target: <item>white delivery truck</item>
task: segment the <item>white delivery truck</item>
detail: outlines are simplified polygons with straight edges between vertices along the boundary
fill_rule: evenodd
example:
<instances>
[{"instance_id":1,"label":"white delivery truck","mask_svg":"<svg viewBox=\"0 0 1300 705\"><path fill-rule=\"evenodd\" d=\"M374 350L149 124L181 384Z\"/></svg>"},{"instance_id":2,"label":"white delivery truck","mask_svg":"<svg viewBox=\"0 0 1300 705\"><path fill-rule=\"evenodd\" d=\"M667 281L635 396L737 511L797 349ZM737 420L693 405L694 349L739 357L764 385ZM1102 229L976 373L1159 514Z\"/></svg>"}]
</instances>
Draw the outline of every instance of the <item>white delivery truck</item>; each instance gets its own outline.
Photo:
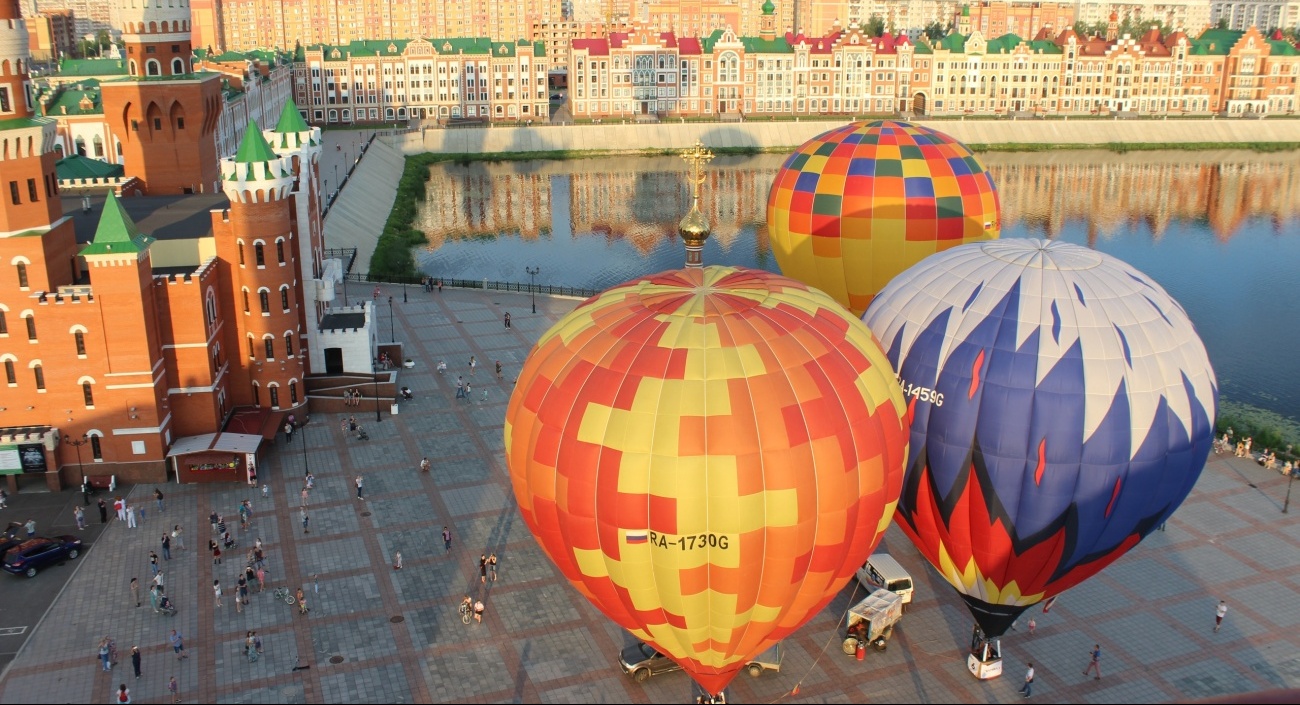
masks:
<instances>
[{"instance_id":1,"label":"white delivery truck","mask_svg":"<svg viewBox=\"0 0 1300 705\"><path fill-rule=\"evenodd\" d=\"M911 576L896 559L886 553L877 553L872 555L856 573L857 581L868 589L882 588L898 594L902 599L904 612L912 601L914 588Z\"/></svg>"}]
</instances>

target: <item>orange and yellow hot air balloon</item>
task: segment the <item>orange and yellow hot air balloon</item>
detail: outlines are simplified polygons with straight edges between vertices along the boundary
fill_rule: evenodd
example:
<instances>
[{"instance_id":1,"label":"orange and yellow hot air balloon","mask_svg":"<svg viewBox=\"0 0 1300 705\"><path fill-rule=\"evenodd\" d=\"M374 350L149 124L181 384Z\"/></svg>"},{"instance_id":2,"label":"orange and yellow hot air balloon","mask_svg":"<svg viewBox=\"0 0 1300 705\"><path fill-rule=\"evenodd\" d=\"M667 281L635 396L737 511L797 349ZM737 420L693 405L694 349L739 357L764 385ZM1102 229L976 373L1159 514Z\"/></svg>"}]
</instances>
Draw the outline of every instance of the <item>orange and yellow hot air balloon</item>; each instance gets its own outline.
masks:
<instances>
[{"instance_id":1,"label":"orange and yellow hot air balloon","mask_svg":"<svg viewBox=\"0 0 1300 705\"><path fill-rule=\"evenodd\" d=\"M864 325L824 294L780 275L728 266L664 272L619 285L586 301L541 337L524 364L505 418L505 453L521 514L543 549L572 584L609 618L681 664L711 694L720 692L750 659L798 628L828 603L877 545L893 515L901 487L908 435L904 401L887 358Z\"/></svg>"},{"instance_id":2,"label":"orange and yellow hot air balloon","mask_svg":"<svg viewBox=\"0 0 1300 705\"><path fill-rule=\"evenodd\" d=\"M859 316L864 312L875 294L900 273L930 255L964 243L997 238L1000 232L999 203L993 180L978 159L964 144L932 128L896 121L855 122L814 137L791 154L776 175L769 194L767 218L772 248L783 274L823 290Z\"/></svg>"}]
</instances>

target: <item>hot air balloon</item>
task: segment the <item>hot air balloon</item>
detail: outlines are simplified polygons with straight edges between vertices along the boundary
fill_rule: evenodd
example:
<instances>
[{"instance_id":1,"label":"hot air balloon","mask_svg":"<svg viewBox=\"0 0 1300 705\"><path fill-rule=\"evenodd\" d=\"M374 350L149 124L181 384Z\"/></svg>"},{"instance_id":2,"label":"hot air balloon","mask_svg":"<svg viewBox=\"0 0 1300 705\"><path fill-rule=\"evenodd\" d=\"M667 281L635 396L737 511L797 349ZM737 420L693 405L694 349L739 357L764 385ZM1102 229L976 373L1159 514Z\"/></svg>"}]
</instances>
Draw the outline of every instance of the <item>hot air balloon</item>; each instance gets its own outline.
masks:
<instances>
[{"instance_id":1,"label":"hot air balloon","mask_svg":"<svg viewBox=\"0 0 1300 705\"><path fill-rule=\"evenodd\" d=\"M896 520L926 558L960 592L986 636L999 637L1025 608L1069 589L1110 565L1171 515L1192 489L1211 449L1218 385L1203 345L1182 307L1151 279L1116 258L1072 244L1018 239L963 245L928 258L899 276L876 297L864 317L896 367L912 416L910 455Z\"/></svg>"},{"instance_id":2,"label":"hot air balloon","mask_svg":"<svg viewBox=\"0 0 1300 705\"><path fill-rule=\"evenodd\" d=\"M777 173L769 194L767 218L772 248L783 274L825 291L858 316L865 311L873 296L898 274L929 255L963 243L997 238L1000 232L999 204L995 186L982 164L966 146L937 130L895 121L852 123L812 138L789 157Z\"/></svg>"},{"instance_id":3,"label":"hot air balloon","mask_svg":"<svg viewBox=\"0 0 1300 705\"><path fill-rule=\"evenodd\" d=\"M893 514L907 450L903 400L887 360L865 326L823 293L773 273L730 267L705 267L647 276L607 290L583 303L542 336L524 363L508 407L504 430L507 463L521 515L545 552L574 587L612 620L678 663L709 693L718 694L749 660L798 628L827 604L877 545Z\"/></svg>"}]
</instances>

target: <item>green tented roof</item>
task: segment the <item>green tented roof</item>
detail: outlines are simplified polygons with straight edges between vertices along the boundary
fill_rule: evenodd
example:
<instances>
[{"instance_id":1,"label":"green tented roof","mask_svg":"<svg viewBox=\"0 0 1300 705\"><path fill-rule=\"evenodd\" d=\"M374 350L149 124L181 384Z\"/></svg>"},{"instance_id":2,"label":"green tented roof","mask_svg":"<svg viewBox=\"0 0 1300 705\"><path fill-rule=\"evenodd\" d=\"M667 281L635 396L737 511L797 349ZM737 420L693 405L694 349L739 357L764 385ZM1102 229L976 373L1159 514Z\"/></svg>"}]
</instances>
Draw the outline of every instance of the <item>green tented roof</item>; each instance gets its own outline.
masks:
<instances>
[{"instance_id":1,"label":"green tented roof","mask_svg":"<svg viewBox=\"0 0 1300 705\"><path fill-rule=\"evenodd\" d=\"M1063 53L1060 47L1056 45L1053 41L1044 40L1028 41L1029 46L1037 53L1048 55L1059 55Z\"/></svg>"},{"instance_id":2,"label":"green tented roof","mask_svg":"<svg viewBox=\"0 0 1300 705\"><path fill-rule=\"evenodd\" d=\"M80 251L80 255L97 255L127 253L138 253L147 249L155 239L139 232L135 224L123 209L117 196L111 190L107 195L102 213L92 242Z\"/></svg>"},{"instance_id":3,"label":"green tented roof","mask_svg":"<svg viewBox=\"0 0 1300 705\"><path fill-rule=\"evenodd\" d=\"M1192 41L1193 47L1191 53L1195 55L1227 55L1246 32L1232 30L1210 29L1202 33L1200 37Z\"/></svg>"},{"instance_id":4,"label":"green tented roof","mask_svg":"<svg viewBox=\"0 0 1300 705\"><path fill-rule=\"evenodd\" d=\"M302 118L294 101L290 99L285 103L278 121L274 130L277 133L291 133L306 132L311 129Z\"/></svg>"},{"instance_id":5,"label":"green tented roof","mask_svg":"<svg viewBox=\"0 0 1300 705\"><path fill-rule=\"evenodd\" d=\"M1025 40L1013 33L1008 33L992 40L987 43L985 53L990 55L995 54L1008 54Z\"/></svg>"},{"instance_id":6,"label":"green tented roof","mask_svg":"<svg viewBox=\"0 0 1300 705\"><path fill-rule=\"evenodd\" d=\"M1267 40L1271 48L1271 56L1296 56L1300 54L1296 47L1287 41L1283 40Z\"/></svg>"},{"instance_id":7,"label":"green tented roof","mask_svg":"<svg viewBox=\"0 0 1300 705\"><path fill-rule=\"evenodd\" d=\"M933 54L933 49L925 38L923 37L918 40L914 46L914 54L919 55L929 55Z\"/></svg>"},{"instance_id":8,"label":"green tented roof","mask_svg":"<svg viewBox=\"0 0 1300 705\"><path fill-rule=\"evenodd\" d=\"M124 60L114 59L104 59L64 59L59 62L58 74L62 76L87 76L124 75L128 73Z\"/></svg>"},{"instance_id":9,"label":"green tented roof","mask_svg":"<svg viewBox=\"0 0 1300 705\"><path fill-rule=\"evenodd\" d=\"M964 53L966 37L958 33L954 32L941 39L937 48L941 48L954 53Z\"/></svg>"},{"instance_id":10,"label":"green tented roof","mask_svg":"<svg viewBox=\"0 0 1300 705\"><path fill-rule=\"evenodd\" d=\"M256 122L250 120L233 161L241 163L267 162L277 158L274 152L263 136Z\"/></svg>"},{"instance_id":11,"label":"green tented roof","mask_svg":"<svg viewBox=\"0 0 1300 705\"><path fill-rule=\"evenodd\" d=\"M95 178L116 178L124 175L124 167L99 160L79 155L73 155L59 160L55 162L57 178L61 180Z\"/></svg>"}]
</instances>

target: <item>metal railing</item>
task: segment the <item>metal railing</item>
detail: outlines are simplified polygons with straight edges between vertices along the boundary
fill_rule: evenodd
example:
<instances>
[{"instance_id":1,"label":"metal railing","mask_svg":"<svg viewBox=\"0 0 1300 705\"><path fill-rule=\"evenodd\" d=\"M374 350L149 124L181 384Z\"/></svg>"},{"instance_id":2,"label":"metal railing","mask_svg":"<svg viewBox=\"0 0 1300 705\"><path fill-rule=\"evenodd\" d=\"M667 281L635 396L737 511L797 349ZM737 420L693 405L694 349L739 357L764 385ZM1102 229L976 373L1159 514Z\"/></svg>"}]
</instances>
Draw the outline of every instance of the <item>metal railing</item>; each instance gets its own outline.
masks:
<instances>
[{"instance_id":1,"label":"metal railing","mask_svg":"<svg viewBox=\"0 0 1300 705\"><path fill-rule=\"evenodd\" d=\"M357 256L357 248L326 248L323 252L323 259L340 259L344 262L343 270L345 274L349 274Z\"/></svg>"},{"instance_id":2,"label":"metal railing","mask_svg":"<svg viewBox=\"0 0 1300 705\"><path fill-rule=\"evenodd\" d=\"M453 288L530 293L588 298L597 294L599 290L576 287L496 281L485 279L475 280L444 278L429 276L430 281L441 281L444 288ZM397 276L373 277L367 273L348 273L345 278L349 282L411 286L422 287L424 275L406 278Z\"/></svg>"}]
</instances>

